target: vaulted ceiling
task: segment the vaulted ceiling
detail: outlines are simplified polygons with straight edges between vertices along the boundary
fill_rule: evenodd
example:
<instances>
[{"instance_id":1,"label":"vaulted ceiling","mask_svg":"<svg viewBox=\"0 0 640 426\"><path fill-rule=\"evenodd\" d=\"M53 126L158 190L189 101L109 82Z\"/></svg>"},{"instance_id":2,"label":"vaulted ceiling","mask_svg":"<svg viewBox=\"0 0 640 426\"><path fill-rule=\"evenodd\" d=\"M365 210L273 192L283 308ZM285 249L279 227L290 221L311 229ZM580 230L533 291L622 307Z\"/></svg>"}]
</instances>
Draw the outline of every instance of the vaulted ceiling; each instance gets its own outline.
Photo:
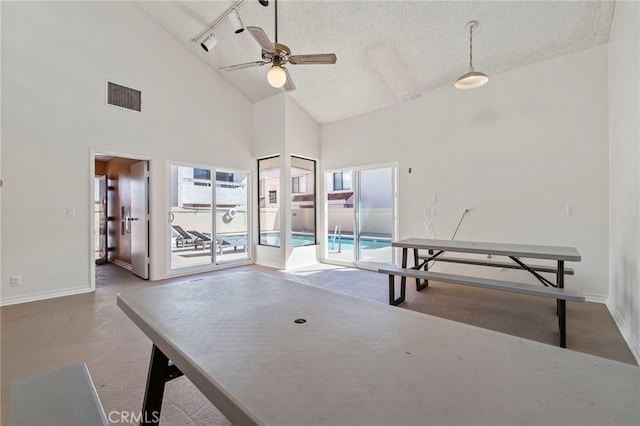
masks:
<instances>
[{"instance_id":1,"label":"vaulted ceiling","mask_svg":"<svg viewBox=\"0 0 640 426\"><path fill-rule=\"evenodd\" d=\"M517 68L607 43L615 4L611 1L497 1L396 1L280 0L278 4L278 42L286 44L294 54L335 53L338 59L336 65L289 65L288 69L297 89L289 95L318 122L331 122L416 98L453 85L457 77L467 72L469 63L469 33L464 29L467 22L474 20L479 23L473 34L474 67L491 77ZM218 71L220 67L261 60L261 49L248 31L235 35L229 19L225 19L213 30L219 43L207 53L192 39L236 2L234 1L137 1L135 5L253 102L258 102L283 90L271 87L265 79L269 65L232 71ZM237 8L245 26L259 26L274 41L274 0L265 8L256 0L246 0ZM478 90L491 90L489 84Z\"/></svg>"}]
</instances>

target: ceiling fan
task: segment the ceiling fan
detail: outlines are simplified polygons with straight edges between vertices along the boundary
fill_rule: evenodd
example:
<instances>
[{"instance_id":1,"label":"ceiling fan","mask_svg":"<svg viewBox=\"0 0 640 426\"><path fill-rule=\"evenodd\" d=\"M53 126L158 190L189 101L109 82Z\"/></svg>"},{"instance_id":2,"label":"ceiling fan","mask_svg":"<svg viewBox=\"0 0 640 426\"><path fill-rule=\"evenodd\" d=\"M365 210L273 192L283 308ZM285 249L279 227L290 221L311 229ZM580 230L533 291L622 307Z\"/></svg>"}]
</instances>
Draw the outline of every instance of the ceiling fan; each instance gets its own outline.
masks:
<instances>
[{"instance_id":1,"label":"ceiling fan","mask_svg":"<svg viewBox=\"0 0 640 426\"><path fill-rule=\"evenodd\" d=\"M272 86L278 88L283 87L287 91L292 91L296 88L287 69L284 65L288 63L295 65L328 64L335 64L337 59L335 53L323 54L314 54L292 55L290 49L285 45L278 42L278 28L277 21L278 17L276 0L275 2L275 43L272 43L262 28L253 26L247 26L246 28L262 49L262 60L224 67L219 69L225 71L230 71L270 64L273 64L267 75L267 79Z\"/></svg>"}]
</instances>

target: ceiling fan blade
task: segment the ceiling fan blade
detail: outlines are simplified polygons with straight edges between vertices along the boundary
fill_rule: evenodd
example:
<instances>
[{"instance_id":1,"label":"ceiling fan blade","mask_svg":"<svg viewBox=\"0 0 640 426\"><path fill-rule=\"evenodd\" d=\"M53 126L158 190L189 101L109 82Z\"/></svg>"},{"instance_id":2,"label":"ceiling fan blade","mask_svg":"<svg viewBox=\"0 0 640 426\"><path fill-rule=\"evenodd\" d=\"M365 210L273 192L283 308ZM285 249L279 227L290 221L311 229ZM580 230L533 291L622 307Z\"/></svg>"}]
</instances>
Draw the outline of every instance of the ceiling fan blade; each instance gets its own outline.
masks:
<instances>
[{"instance_id":1,"label":"ceiling fan blade","mask_svg":"<svg viewBox=\"0 0 640 426\"><path fill-rule=\"evenodd\" d=\"M329 54L317 54L295 55L289 56L289 62L293 64L335 64L337 60L336 54L331 53Z\"/></svg>"},{"instance_id":2,"label":"ceiling fan blade","mask_svg":"<svg viewBox=\"0 0 640 426\"><path fill-rule=\"evenodd\" d=\"M296 87L286 67L282 67L286 75L286 80L284 86L283 85L284 90L288 92L296 89Z\"/></svg>"},{"instance_id":3,"label":"ceiling fan blade","mask_svg":"<svg viewBox=\"0 0 640 426\"><path fill-rule=\"evenodd\" d=\"M273 54L277 53L272 42L271 42L266 34L262 28L253 26L247 26L246 28L251 34L264 51Z\"/></svg>"},{"instance_id":4,"label":"ceiling fan blade","mask_svg":"<svg viewBox=\"0 0 640 426\"><path fill-rule=\"evenodd\" d=\"M234 65L221 68L218 70L227 71L231 71L236 70L253 67L257 66L261 66L266 64L269 62L261 61L256 61L252 62Z\"/></svg>"}]
</instances>

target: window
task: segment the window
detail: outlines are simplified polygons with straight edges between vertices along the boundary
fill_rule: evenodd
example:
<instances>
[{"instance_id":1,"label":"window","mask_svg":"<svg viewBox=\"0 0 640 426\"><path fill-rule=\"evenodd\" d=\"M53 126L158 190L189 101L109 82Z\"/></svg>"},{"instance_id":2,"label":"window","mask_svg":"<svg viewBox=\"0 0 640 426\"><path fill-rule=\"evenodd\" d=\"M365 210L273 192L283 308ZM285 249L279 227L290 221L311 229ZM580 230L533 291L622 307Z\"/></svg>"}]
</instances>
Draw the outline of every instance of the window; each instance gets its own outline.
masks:
<instances>
[{"instance_id":1,"label":"window","mask_svg":"<svg viewBox=\"0 0 640 426\"><path fill-rule=\"evenodd\" d=\"M351 174L343 172L333 172L333 191L343 190L347 190L351 189Z\"/></svg>"},{"instance_id":2,"label":"window","mask_svg":"<svg viewBox=\"0 0 640 426\"><path fill-rule=\"evenodd\" d=\"M213 168L209 169L190 167L186 165L169 164L170 181L169 222L168 242L170 246L172 269L247 261L250 255L249 244L250 218L249 200L251 175L247 172L237 171L217 171ZM211 176L224 179L223 183L212 185Z\"/></svg>"},{"instance_id":3,"label":"window","mask_svg":"<svg viewBox=\"0 0 640 426\"><path fill-rule=\"evenodd\" d=\"M292 156L291 161L292 190L291 205L291 243L293 247L316 245L316 203L315 196L316 162L313 160Z\"/></svg>"},{"instance_id":4,"label":"window","mask_svg":"<svg viewBox=\"0 0 640 426\"><path fill-rule=\"evenodd\" d=\"M295 176L293 177L292 178L292 193L294 194L301 193L305 193L307 192L306 185L306 176Z\"/></svg>"},{"instance_id":5,"label":"window","mask_svg":"<svg viewBox=\"0 0 640 426\"><path fill-rule=\"evenodd\" d=\"M194 168L193 171L193 179L211 180L211 170Z\"/></svg>"},{"instance_id":6,"label":"window","mask_svg":"<svg viewBox=\"0 0 640 426\"><path fill-rule=\"evenodd\" d=\"M216 181L219 182L234 182L234 175L233 173L221 172L216 172Z\"/></svg>"},{"instance_id":7,"label":"window","mask_svg":"<svg viewBox=\"0 0 640 426\"><path fill-rule=\"evenodd\" d=\"M278 199L278 192L280 189L280 156L274 156L258 160L258 181L260 186L258 199L259 213L258 219L259 235L259 244L269 246L280 247L280 215Z\"/></svg>"}]
</instances>

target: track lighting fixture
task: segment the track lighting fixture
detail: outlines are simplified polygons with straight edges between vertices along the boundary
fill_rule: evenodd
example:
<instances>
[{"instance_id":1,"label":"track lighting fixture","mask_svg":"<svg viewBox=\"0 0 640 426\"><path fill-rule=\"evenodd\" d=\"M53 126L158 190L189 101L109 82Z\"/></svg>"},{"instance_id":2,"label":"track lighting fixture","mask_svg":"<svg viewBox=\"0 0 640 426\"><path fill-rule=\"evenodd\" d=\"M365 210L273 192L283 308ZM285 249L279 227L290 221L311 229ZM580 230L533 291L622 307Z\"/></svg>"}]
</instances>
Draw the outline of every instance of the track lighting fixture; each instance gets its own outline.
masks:
<instances>
[{"instance_id":1,"label":"track lighting fixture","mask_svg":"<svg viewBox=\"0 0 640 426\"><path fill-rule=\"evenodd\" d=\"M234 29L235 33L240 33L244 31L244 26L239 16L238 9L245 0L238 0L224 12L206 28L190 40L195 43L201 40L201 45L204 50L208 52L212 48L214 47L217 42L212 32L214 28L228 16ZM269 0L258 0L260 5L265 7L269 5Z\"/></svg>"},{"instance_id":2,"label":"track lighting fixture","mask_svg":"<svg viewBox=\"0 0 640 426\"><path fill-rule=\"evenodd\" d=\"M211 50L217 43L217 39L216 39L214 34L213 33L209 35L201 42L201 47L207 52Z\"/></svg>"},{"instance_id":3,"label":"track lighting fixture","mask_svg":"<svg viewBox=\"0 0 640 426\"><path fill-rule=\"evenodd\" d=\"M238 34L244 31L244 27L240 18L239 14L237 10L233 10L229 15L229 19L231 23L235 33Z\"/></svg>"},{"instance_id":4,"label":"track lighting fixture","mask_svg":"<svg viewBox=\"0 0 640 426\"><path fill-rule=\"evenodd\" d=\"M470 21L465 28L469 30L470 38L469 51L470 49L469 60L469 72L459 77L454 86L459 89L473 89L482 86L488 82L488 76L485 74L480 72L476 72L473 67L473 29L478 25L476 21Z\"/></svg>"}]
</instances>

